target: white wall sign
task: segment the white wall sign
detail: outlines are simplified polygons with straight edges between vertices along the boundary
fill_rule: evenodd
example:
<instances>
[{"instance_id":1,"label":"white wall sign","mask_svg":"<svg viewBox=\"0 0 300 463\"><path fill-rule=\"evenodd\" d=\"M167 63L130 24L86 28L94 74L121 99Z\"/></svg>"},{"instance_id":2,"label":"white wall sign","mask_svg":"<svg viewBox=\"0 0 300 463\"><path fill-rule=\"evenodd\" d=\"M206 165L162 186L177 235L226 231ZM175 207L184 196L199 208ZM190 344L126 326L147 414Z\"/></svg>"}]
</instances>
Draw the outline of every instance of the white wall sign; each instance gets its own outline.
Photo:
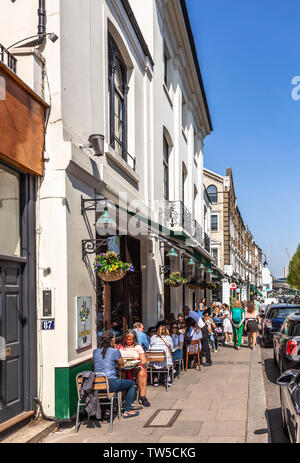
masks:
<instances>
[{"instance_id":1,"label":"white wall sign","mask_svg":"<svg viewBox=\"0 0 300 463\"><path fill-rule=\"evenodd\" d=\"M77 317L76 315L77 324L76 322L77 340L77 344L76 348L78 349L92 345L92 297L76 297L76 311Z\"/></svg>"}]
</instances>

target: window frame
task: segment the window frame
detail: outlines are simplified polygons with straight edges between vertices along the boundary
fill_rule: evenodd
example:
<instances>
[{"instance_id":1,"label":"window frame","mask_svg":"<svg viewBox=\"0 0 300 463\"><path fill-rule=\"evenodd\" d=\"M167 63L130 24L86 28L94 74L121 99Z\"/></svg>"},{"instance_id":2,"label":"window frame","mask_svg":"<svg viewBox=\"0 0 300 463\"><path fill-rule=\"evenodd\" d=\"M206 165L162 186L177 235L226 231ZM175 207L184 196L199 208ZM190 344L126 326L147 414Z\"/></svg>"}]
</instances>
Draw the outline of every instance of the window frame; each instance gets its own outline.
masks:
<instances>
[{"instance_id":1,"label":"window frame","mask_svg":"<svg viewBox=\"0 0 300 463\"><path fill-rule=\"evenodd\" d=\"M212 184L207 187L207 193L212 204L217 204L218 202L218 190L216 186ZM211 193L210 194L209 189L213 187L216 191L215 193ZM212 196L216 195L216 200L214 201L211 196Z\"/></svg>"},{"instance_id":2,"label":"window frame","mask_svg":"<svg viewBox=\"0 0 300 463\"><path fill-rule=\"evenodd\" d=\"M163 136L163 196L164 200L169 201L169 166L170 150L170 146L164 133ZM166 148L166 152L165 154L165 150Z\"/></svg>"},{"instance_id":3,"label":"window frame","mask_svg":"<svg viewBox=\"0 0 300 463\"><path fill-rule=\"evenodd\" d=\"M216 213L212 214L211 215L211 222L210 227L212 232L218 232L219 230L219 214L214 214ZM215 229L211 226L213 225L212 218L215 217L216 217L216 224L217 228Z\"/></svg>"},{"instance_id":4,"label":"window frame","mask_svg":"<svg viewBox=\"0 0 300 463\"><path fill-rule=\"evenodd\" d=\"M109 68L108 78L109 84L109 103L110 125L110 144L112 148L120 154L126 163L128 159L127 147L128 117L127 113L128 113L127 107L128 99L127 97L129 89L127 84L128 76L128 70L121 53L115 41L110 33L108 33L108 46ZM115 96L122 102L122 141L116 135L116 129L115 120L116 116L115 109ZM116 86L115 77L118 65L122 78L122 83L119 88ZM120 148L116 149L116 143L117 143Z\"/></svg>"}]
</instances>

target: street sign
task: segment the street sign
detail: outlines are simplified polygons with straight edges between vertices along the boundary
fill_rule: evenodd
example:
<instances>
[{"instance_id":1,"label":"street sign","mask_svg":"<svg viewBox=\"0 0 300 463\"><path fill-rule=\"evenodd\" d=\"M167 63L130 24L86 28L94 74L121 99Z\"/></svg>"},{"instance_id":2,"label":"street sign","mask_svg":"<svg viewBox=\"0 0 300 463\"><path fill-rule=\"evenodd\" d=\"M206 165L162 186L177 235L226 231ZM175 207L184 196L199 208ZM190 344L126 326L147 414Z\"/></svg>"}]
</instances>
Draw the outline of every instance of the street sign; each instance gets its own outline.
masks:
<instances>
[{"instance_id":1,"label":"street sign","mask_svg":"<svg viewBox=\"0 0 300 463\"><path fill-rule=\"evenodd\" d=\"M236 284L232 283L230 286L230 288L231 290L235 290L237 288Z\"/></svg>"},{"instance_id":2,"label":"street sign","mask_svg":"<svg viewBox=\"0 0 300 463\"><path fill-rule=\"evenodd\" d=\"M54 330L55 328L55 321L53 320L42 320L41 323L41 329L44 330Z\"/></svg>"}]
</instances>

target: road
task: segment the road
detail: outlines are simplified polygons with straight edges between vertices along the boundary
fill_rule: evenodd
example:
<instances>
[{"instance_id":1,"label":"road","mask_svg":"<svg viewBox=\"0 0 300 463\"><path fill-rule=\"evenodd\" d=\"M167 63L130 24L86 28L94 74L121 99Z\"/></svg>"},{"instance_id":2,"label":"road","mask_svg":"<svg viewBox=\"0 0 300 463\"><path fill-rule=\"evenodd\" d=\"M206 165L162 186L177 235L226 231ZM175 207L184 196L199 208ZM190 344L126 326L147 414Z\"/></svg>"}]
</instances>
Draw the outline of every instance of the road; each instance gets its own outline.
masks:
<instances>
[{"instance_id":1,"label":"road","mask_svg":"<svg viewBox=\"0 0 300 463\"><path fill-rule=\"evenodd\" d=\"M280 375L278 367L274 365L273 356L273 350L274 349L271 347L261 349L261 354L264 370L264 377L266 396L267 405L270 425L271 443L289 443L289 439L284 435L282 427L279 388L276 384L276 380Z\"/></svg>"}]
</instances>

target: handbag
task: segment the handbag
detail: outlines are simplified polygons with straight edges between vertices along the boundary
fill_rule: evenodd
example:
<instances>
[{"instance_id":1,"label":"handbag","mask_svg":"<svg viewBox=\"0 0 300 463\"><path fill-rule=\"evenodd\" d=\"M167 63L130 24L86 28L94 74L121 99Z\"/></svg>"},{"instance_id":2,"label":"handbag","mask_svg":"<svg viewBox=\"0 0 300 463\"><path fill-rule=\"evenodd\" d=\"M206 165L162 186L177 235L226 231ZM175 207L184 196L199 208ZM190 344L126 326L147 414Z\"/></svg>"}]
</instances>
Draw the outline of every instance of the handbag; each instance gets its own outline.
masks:
<instances>
[{"instance_id":1,"label":"handbag","mask_svg":"<svg viewBox=\"0 0 300 463\"><path fill-rule=\"evenodd\" d=\"M162 340L166 346L169 352L171 358L172 360L172 355L171 351L169 347L165 341L161 336L157 336L161 339L162 339Z\"/></svg>"}]
</instances>

